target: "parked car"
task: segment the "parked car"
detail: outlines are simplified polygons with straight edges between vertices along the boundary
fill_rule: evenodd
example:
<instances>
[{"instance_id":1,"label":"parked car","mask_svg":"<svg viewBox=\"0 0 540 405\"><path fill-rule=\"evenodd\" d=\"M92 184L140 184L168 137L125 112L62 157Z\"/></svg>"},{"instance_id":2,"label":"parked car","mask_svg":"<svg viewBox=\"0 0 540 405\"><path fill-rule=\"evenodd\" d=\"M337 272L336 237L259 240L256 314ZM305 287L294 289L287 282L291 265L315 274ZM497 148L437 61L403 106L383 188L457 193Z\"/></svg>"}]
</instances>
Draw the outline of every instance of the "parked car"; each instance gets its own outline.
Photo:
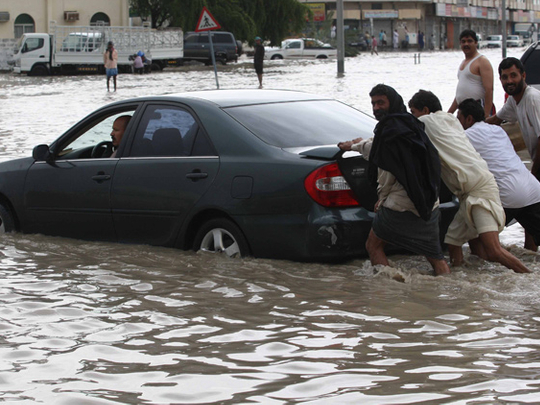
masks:
<instances>
[{"instance_id":1,"label":"parked car","mask_svg":"<svg viewBox=\"0 0 540 405\"><path fill-rule=\"evenodd\" d=\"M483 38L481 34L477 34L478 48L479 49L485 48L487 45L487 43Z\"/></svg>"},{"instance_id":2,"label":"parked car","mask_svg":"<svg viewBox=\"0 0 540 405\"><path fill-rule=\"evenodd\" d=\"M508 35L507 38L507 47L523 47L524 45L523 39L521 36L517 35Z\"/></svg>"},{"instance_id":3,"label":"parked car","mask_svg":"<svg viewBox=\"0 0 540 405\"><path fill-rule=\"evenodd\" d=\"M308 38L300 38L296 39L289 39L282 41L280 48L274 47L265 47L265 58L274 60L277 59L324 59L337 57L337 50L330 45L331 44L324 43L316 39Z\"/></svg>"},{"instance_id":4,"label":"parked car","mask_svg":"<svg viewBox=\"0 0 540 405\"><path fill-rule=\"evenodd\" d=\"M348 43L349 46L357 48L361 51L365 51L368 49L368 45L367 40L364 34L358 34L357 39Z\"/></svg>"},{"instance_id":5,"label":"parked car","mask_svg":"<svg viewBox=\"0 0 540 405\"><path fill-rule=\"evenodd\" d=\"M526 83L540 90L540 42L535 42L528 47L524 53L521 58L521 62L523 63L526 75Z\"/></svg>"},{"instance_id":6,"label":"parked car","mask_svg":"<svg viewBox=\"0 0 540 405\"><path fill-rule=\"evenodd\" d=\"M101 108L80 121L50 145L39 145L34 148L33 156L0 163L0 209L1 229L85 239L147 244L225 253L230 256L244 256L317 261L356 257L365 253L364 246L374 214L360 204L343 177L335 158L339 151L336 144L342 140L371 136L376 121L363 113L338 101L321 96L289 91L265 90L220 90L131 99L117 102ZM111 148L109 133L114 120L123 115L132 115L114 159L102 154ZM442 199L443 234L456 211L455 199ZM360 180L366 179L365 166L349 174ZM376 200L375 190L366 188L361 194Z\"/></svg>"},{"instance_id":7,"label":"parked car","mask_svg":"<svg viewBox=\"0 0 540 405\"><path fill-rule=\"evenodd\" d=\"M502 46L502 35L488 35L486 39L488 48L501 48Z\"/></svg>"},{"instance_id":8,"label":"parked car","mask_svg":"<svg viewBox=\"0 0 540 405\"><path fill-rule=\"evenodd\" d=\"M210 51L210 45L208 32L187 32L184 37L184 61L197 61L202 62L208 65L212 64L212 59ZM211 33L212 41L216 63L218 62L224 64L233 61L237 61L238 57L238 52L236 39L232 33L228 32L212 31Z\"/></svg>"}]
</instances>

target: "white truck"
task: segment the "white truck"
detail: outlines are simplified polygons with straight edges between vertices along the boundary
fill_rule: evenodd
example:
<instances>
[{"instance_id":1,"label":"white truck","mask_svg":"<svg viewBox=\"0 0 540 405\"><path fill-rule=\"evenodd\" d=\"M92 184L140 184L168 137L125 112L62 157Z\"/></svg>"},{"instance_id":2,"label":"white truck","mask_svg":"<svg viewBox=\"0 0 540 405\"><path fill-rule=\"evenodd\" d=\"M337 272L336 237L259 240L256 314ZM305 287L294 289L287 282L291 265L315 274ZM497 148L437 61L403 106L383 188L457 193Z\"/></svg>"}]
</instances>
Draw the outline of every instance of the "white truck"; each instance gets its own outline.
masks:
<instances>
[{"instance_id":1,"label":"white truck","mask_svg":"<svg viewBox=\"0 0 540 405\"><path fill-rule=\"evenodd\" d=\"M167 66L181 64L183 56L183 33L181 29L169 30L155 30L148 27L83 26L58 26L51 24L50 33L26 33L17 42L12 63L14 72L32 75L89 73L100 73L104 72L103 57L108 41L112 41L118 53L118 71L131 72L133 63L130 57L140 51L144 52L146 57L151 61L152 70L160 70Z\"/></svg>"},{"instance_id":2,"label":"white truck","mask_svg":"<svg viewBox=\"0 0 540 405\"><path fill-rule=\"evenodd\" d=\"M330 45L331 44L324 43L316 39L308 38L302 38L298 39L288 39L281 42L281 47L265 47L265 59L316 59L337 58L337 50Z\"/></svg>"}]
</instances>

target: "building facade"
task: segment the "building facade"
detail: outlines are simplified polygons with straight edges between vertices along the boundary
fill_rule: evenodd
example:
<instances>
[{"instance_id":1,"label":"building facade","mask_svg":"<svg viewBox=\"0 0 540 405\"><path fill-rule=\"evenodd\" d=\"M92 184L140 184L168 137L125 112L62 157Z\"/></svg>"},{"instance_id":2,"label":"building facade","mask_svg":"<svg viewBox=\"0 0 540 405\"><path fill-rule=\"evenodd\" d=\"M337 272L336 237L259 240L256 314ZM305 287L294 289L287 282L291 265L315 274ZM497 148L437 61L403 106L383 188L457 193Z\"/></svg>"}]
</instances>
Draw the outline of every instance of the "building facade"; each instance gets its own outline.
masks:
<instances>
[{"instance_id":1,"label":"building facade","mask_svg":"<svg viewBox=\"0 0 540 405\"><path fill-rule=\"evenodd\" d=\"M50 21L54 21L58 25L66 25L79 26L103 24L117 26L129 26L129 0L7 0L0 0L0 39L17 39L27 32L49 32Z\"/></svg>"},{"instance_id":2,"label":"building facade","mask_svg":"<svg viewBox=\"0 0 540 405\"><path fill-rule=\"evenodd\" d=\"M504 30L506 34L518 33L526 37L531 35L533 40L537 38L537 29L540 22L540 0L506 0L506 27L502 27L501 0L421 0L417 1L403 0L388 1L384 0L344 0L344 18L345 28L372 35L377 35L382 31L386 32L389 45L392 40L392 33L397 30L400 43L408 37L411 46L418 45L418 34L422 31L426 48L432 45L435 49L459 48L459 33L466 28L473 29L485 39L489 34L501 34ZM322 8L326 18L335 18L336 0L297 0L308 5L320 16Z\"/></svg>"}]
</instances>

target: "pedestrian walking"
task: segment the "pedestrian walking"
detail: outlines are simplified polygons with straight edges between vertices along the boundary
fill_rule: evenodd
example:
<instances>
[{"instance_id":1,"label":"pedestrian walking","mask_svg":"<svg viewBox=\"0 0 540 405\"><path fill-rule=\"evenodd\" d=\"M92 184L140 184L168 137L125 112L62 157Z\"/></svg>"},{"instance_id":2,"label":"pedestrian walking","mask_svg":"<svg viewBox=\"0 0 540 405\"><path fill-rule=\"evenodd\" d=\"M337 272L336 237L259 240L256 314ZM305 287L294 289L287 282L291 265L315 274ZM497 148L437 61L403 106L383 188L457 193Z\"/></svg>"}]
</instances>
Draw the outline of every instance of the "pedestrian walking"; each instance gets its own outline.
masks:
<instances>
[{"instance_id":1,"label":"pedestrian walking","mask_svg":"<svg viewBox=\"0 0 540 405\"><path fill-rule=\"evenodd\" d=\"M118 53L114 46L113 41L108 41L107 48L103 56L104 62L104 66L106 70L107 84L107 91L110 91L110 81L111 77L113 78L114 90L115 92L117 89L117 80L118 70L117 65L118 57Z\"/></svg>"},{"instance_id":2,"label":"pedestrian walking","mask_svg":"<svg viewBox=\"0 0 540 405\"><path fill-rule=\"evenodd\" d=\"M255 39L254 64L255 71L257 75L259 83L259 88L262 89L263 87L263 63L265 51L264 47L261 42L261 38L257 36Z\"/></svg>"},{"instance_id":3,"label":"pedestrian walking","mask_svg":"<svg viewBox=\"0 0 540 405\"><path fill-rule=\"evenodd\" d=\"M393 35L393 48L396 49L398 48L399 38L399 34L397 30L398 29L395 29Z\"/></svg>"},{"instance_id":4,"label":"pedestrian walking","mask_svg":"<svg viewBox=\"0 0 540 405\"><path fill-rule=\"evenodd\" d=\"M378 45L378 41L376 36L373 36L372 39L371 54L376 53L374 54L378 55L377 47Z\"/></svg>"}]
</instances>

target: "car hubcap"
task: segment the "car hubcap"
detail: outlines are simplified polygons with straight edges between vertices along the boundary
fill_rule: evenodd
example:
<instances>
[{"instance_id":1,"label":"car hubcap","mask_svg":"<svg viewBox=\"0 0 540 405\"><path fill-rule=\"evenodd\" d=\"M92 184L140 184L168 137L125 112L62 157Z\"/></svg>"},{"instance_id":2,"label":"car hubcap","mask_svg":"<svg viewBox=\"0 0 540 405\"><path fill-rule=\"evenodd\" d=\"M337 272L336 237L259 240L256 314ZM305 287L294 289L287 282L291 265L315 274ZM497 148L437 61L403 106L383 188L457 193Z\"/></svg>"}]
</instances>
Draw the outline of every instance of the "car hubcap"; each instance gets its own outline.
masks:
<instances>
[{"instance_id":1,"label":"car hubcap","mask_svg":"<svg viewBox=\"0 0 540 405\"><path fill-rule=\"evenodd\" d=\"M229 257L241 257L239 246L237 242L231 233L224 229L213 229L206 234L202 240L200 249L207 252L218 253L223 253Z\"/></svg>"}]
</instances>

